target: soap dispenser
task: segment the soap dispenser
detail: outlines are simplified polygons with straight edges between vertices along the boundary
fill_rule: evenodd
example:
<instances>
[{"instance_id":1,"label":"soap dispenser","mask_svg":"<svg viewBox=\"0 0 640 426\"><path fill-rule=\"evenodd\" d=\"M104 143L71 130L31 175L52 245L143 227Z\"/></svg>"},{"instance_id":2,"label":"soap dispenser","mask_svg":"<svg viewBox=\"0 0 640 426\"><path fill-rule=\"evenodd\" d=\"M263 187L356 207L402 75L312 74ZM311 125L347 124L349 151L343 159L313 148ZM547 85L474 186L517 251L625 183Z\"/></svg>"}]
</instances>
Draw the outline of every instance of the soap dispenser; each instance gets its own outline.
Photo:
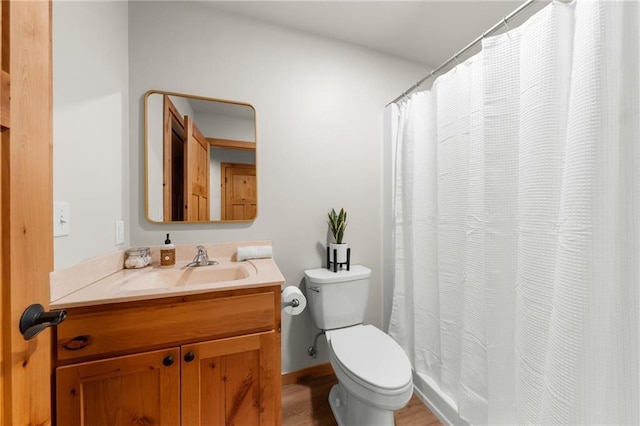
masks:
<instances>
[{"instance_id":1,"label":"soap dispenser","mask_svg":"<svg viewBox=\"0 0 640 426\"><path fill-rule=\"evenodd\" d=\"M171 243L170 234L166 234L166 239L163 244L161 248L160 255L160 265L164 267L165 266L171 266L175 265L176 260L175 259L175 245Z\"/></svg>"}]
</instances>

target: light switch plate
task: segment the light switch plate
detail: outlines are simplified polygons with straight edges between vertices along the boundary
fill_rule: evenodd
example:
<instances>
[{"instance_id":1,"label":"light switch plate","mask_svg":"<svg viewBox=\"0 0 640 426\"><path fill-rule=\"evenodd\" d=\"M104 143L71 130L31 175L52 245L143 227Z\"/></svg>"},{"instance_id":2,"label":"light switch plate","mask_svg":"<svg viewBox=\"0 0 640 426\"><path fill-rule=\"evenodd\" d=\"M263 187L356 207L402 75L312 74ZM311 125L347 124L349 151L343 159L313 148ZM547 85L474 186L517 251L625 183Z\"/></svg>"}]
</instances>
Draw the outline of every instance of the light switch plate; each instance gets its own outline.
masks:
<instances>
[{"instance_id":1,"label":"light switch plate","mask_svg":"<svg viewBox=\"0 0 640 426\"><path fill-rule=\"evenodd\" d=\"M115 221L115 241L116 245L119 245L124 244L125 235L124 226L124 221L122 220L119 220Z\"/></svg>"},{"instance_id":2,"label":"light switch plate","mask_svg":"<svg viewBox=\"0 0 640 426\"><path fill-rule=\"evenodd\" d=\"M53 215L53 227L54 237L58 237L67 236L70 234L70 225L69 202L54 202Z\"/></svg>"}]
</instances>

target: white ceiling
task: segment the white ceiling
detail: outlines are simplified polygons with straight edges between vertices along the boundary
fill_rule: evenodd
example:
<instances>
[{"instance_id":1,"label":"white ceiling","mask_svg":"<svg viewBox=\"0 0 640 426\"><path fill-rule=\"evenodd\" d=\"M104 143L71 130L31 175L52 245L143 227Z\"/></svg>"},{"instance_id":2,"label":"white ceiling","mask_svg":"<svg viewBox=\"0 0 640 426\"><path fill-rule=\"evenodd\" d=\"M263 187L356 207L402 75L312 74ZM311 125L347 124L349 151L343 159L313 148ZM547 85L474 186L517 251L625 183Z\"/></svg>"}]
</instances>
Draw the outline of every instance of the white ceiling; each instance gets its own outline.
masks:
<instances>
[{"instance_id":1,"label":"white ceiling","mask_svg":"<svg viewBox=\"0 0 640 426\"><path fill-rule=\"evenodd\" d=\"M384 53L419 63L431 68L439 65L521 5L524 1L503 0L499 1L470 0L464 1L451 0L429 1L422 0L406 1L395 0L381 1L355 0L351 1L211 1L206 3L215 8L254 19L292 29L369 48ZM541 0L524 13L523 17L508 24L511 29L535 11L540 9L549 1Z\"/></svg>"}]
</instances>

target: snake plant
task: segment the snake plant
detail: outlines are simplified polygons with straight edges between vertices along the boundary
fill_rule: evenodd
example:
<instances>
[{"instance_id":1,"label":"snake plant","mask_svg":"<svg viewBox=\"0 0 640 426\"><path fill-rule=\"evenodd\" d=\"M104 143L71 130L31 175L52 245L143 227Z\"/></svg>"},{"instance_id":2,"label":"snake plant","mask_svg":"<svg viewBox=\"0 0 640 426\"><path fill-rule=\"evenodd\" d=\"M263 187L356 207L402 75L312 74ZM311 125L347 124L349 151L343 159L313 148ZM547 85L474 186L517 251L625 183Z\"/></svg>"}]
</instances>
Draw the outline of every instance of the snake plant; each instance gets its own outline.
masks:
<instances>
[{"instance_id":1,"label":"snake plant","mask_svg":"<svg viewBox=\"0 0 640 426\"><path fill-rule=\"evenodd\" d=\"M337 244L342 244L344 233L347 223L347 213L344 209L340 209L340 213L336 213L335 209L332 208L331 212L328 213L328 221L330 229Z\"/></svg>"}]
</instances>

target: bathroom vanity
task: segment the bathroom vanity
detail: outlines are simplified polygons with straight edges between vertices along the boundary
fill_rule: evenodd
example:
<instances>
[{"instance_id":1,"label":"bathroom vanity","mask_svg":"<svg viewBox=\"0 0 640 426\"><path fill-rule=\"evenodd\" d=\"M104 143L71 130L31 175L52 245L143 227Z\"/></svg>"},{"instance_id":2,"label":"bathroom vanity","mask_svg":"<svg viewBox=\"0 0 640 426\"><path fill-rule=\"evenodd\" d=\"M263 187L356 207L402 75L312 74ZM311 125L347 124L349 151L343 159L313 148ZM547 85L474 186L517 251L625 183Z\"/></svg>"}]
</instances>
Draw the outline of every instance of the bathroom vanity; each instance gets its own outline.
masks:
<instances>
[{"instance_id":1,"label":"bathroom vanity","mask_svg":"<svg viewBox=\"0 0 640 426\"><path fill-rule=\"evenodd\" d=\"M139 271L126 270L118 271L55 302L53 308L66 308L68 319L57 327L54 350L56 415L58 425L110 424L217 425L277 425L281 423L280 291L283 279L272 258L235 263L225 256L219 265L185 269L183 260L175 268L164 269L149 267ZM165 283L153 286L165 273L168 278ZM229 274L234 268L245 268L234 275ZM189 281L195 272L198 279Z\"/></svg>"}]
</instances>

